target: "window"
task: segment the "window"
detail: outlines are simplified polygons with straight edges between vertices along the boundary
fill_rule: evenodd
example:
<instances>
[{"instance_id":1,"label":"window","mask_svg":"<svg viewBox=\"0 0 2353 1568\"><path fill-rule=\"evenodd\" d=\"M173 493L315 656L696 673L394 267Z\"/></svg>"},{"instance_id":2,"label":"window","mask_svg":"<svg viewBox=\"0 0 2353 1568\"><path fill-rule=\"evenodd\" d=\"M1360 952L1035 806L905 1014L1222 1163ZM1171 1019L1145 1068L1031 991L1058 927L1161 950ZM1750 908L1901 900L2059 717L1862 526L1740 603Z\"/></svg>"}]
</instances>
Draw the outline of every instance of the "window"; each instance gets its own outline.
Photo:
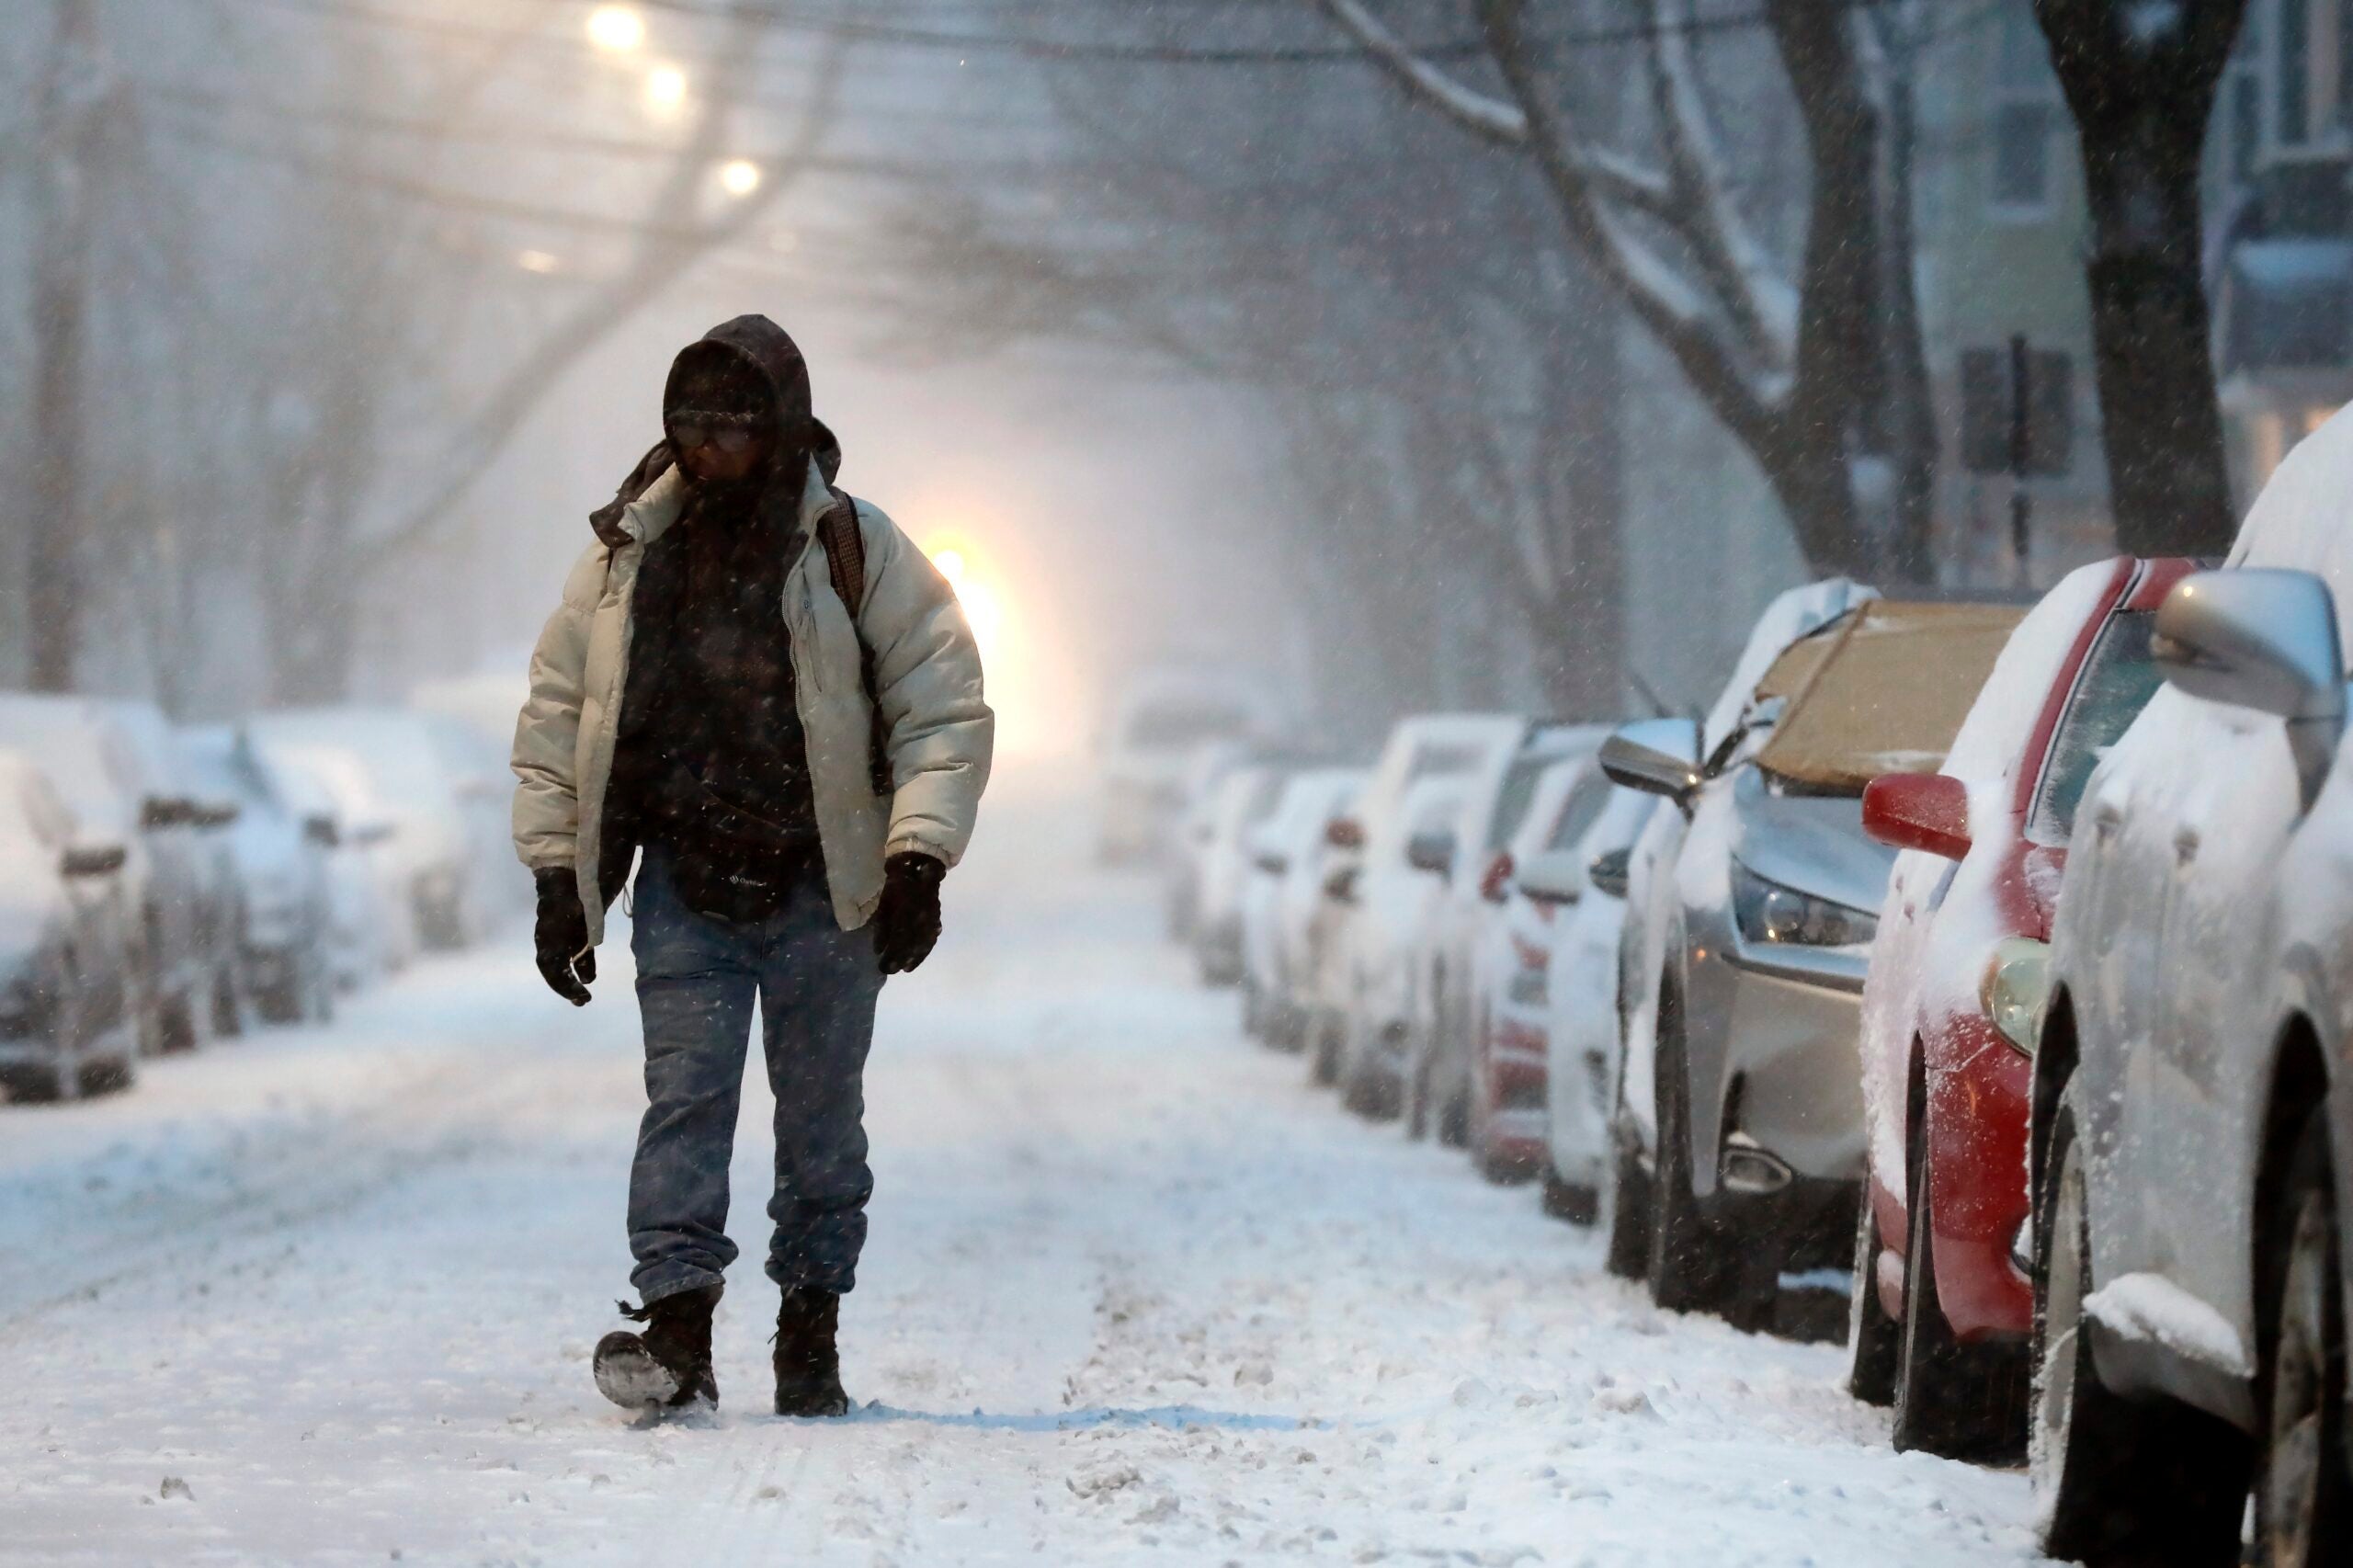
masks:
<instances>
[{"instance_id":1,"label":"window","mask_svg":"<svg viewBox=\"0 0 2353 1568\"><path fill-rule=\"evenodd\" d=\"M1995 214L2021 219L2043 216L2052 205L2055 175L2053 143L2061 123L2061 97L2057 82L2050 68L2045 40L2029 9L2018 3L2006 12L2001 25L1992 96L1989 145L1989 207Z\"/></svg>"},{"instance_id":2,"label":"window","mask_svg":"<svg viewBox=\"0 0 2353 1568\"><path fill-rule=\"evenodd\" d=\"M2075 687L2051 742L2029 822L2029 837L2042 845L2064 845L2071 835L2077 804L2098 762L2121 736L2163 681L2151 651L2154 611L2120 611L2111 616L2077 676Z\"/></svg>"},{"instance_id":3,"label":"window","mask_svg":"<svg viewBox=\"0 0 2353 1568\"><path fill-rule=\"evenodd\" d=\"M1556 850L1575 848L1597 821L1616 786L1597 767L1583 776L1564 803L1545 847Z\"/></svg>"},{"instance_id":4,"label":"window","mask_svg":"<svg viewBox=\"0 0 2353 1568\"><path fill-rule=\"evenodd\" d=\"M2270 65L2272 83L2271 117L2274 145L2280 153L2333 149L2344 145L2347 105L2353 100L2353 0L2279 0ZM2249 9L2251 26L2260 6Z\"/></svg>"}]
</instances>

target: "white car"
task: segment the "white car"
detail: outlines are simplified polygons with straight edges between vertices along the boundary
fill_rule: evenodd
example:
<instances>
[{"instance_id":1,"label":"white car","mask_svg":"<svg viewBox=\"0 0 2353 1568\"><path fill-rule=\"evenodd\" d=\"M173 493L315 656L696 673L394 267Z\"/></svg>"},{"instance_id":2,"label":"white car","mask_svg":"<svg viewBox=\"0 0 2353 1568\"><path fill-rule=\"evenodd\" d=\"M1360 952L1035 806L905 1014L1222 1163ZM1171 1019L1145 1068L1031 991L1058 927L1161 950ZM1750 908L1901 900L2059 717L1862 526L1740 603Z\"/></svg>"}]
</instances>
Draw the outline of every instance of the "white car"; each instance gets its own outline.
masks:
<instances>
[{"instance_id":1,"label":"white car","mask_svg":"<svg viewBox=\"0 0 2353 1568\"><path fill-rule=\"evenodd\" d=\"M1421 1004L1411 1032L1406 1093L1407 1133L1418 1138L1434 1127L1443 1142L1459 1147L1468 1141L1474 1093L1473 1062L1484 1028L1476 966L1491 927L1509 893L1511 840L1528 817L1540 778L1555 763L1593 756L1608 732L1605 726L1531 722L1515 744L1496 745L1469 783L1430 941L1422 951L1416 990Z\"/></svg>"},{"instance_id":2,"label":"white car","mask_svg":"<svg viewBox=\"0 0 2353 1568\"><path fill-rule=\"evenodd\" d=\"M1327 836L1331 824L1344 816L1364 783L1362 769L1320 767L1291 775L1273 812L1249 836L1251 869L1243 897L1245 1020L1249 1032L1278 1049L1295 1049L1305 1040L1313 1012L1317 915L1325 904L1323 890L1332 848Z\"/></svg>"},{"instance_id":3,"label":"white car","mask_svg":"<svg viewBox=\"0 0 2353 1568\"><path fill-rule=\"evenodd\" d=\"M1274 808L1284 784L1284 771L1273 766L1249 765L1235 768L1221 781L1204 820L1208 834L1199 851L1199 876L1191 941L1201 979L1210 985L1238 985L1244 978L1243 898L1251 869L1248 837Z\"/></svg>"},{"instance_id":4,"label":"white car","mask_svg":"<svg viewBox=\"0 0 2353 1568\"><path fill-rule=\"evenodd\" d=\"M77 845L125 850L122 888L131 912L130 939L135 1016L142 1050L150 1053L191 1049L208 1033L217 977L203 936L206 890L194 836L196 808L161 717L141 704L72 697L15 694L0 697L0 742L35 757L74 816Z\"/></svg>"},{"instance_id":5,"label":"white car","mask_svg":"<svg viewBox=\"0 0 2353 1568\"><path fill-rule=\"evenodd\" d=\"M452 777L424 718L403 710L354 708L281 711L256 716L247 732L267 758L312 770L335 795L345 824L370 856L382 881L385 902L411 924L415 947L431 949L460 948L480 935L474 882L487 869L477 862L478 844L460 792L462 778Z\"/></svg>"},{"instance_id":6,"label":"white car","mask_svg":"<svg viewBox=\"0 0 2353 1568\"><path fill-rule=\"evenodd\" d=\"M17 1101L45 1101L124 1087L131 1081L137 1043L129 950L130 910L120 884L127 846L77 842L73 815L41 770L23 753L0 750L0 1095Z\"/></svg>"},{"instance_id":7,"label":"white car","mask_svg":"<svg viewBox=\"0 0 2353 1568\"><path fill-rule=\"evenodd\" d=\"M1405 778L1391 809L1368 815L1346 930L1345 1047L1340 1080L1346 1107L1375 1120L1393 1118L1403 1111L1416 1022L1427 1017L1427 1002L1419 993L1446 893L1445 876L1456 854L1459 816L1478 771L1496 749L1516 744L1525 722L1516 718L1442 720L1443 729L1416 749L1420 771Z\"/></svg>"},{"instance_id":8,"label":"white car","mask_svg":"<svg viewBox=\"0 0 2353 1568\"><path fill-rule=\"evenodd\" d=\"M1581 835L1570 833L1587 803L1580 801L1539 861L1529 861L1519 881L1523 892L1541 887L1557 907L1547 932L1541 971L1543 1070L1543 1189L1546 1212L1577 1224L1593 1223L1612 1153L1610 1113L1618 1077L1620 944L1624 930L1627 865L1633 844L1660 803L1654 798L1612 786Z\"/></svg>"},{"instance_id":9,"label":"white car","mask_svg":"<svg viewBox=\"0 0 2353 1568\"><path fill-rule=\"evenodd\" d=\"M327 1018L334 987L331 953L332 902L328 866L335 836L332 820L301 813L274 769L234 729L210 727L183 732L182 739L198 788L205 797L227 801L237 807L236 819L218 831L237 882L233 939L240 969L239 989L267 1022L284 1023Z\"/></svg>"},{"instance_id":10,"label":"white car","mask_svg":"<svg viewBox=\"0 0 2353 1568\"><path fill-rule=\"evenodd\" d=\"M1275 686L1261 673L1229 668L1180 666L1149 670L1131 679L1115 704L1102 740L1102 790L1097 835L1098 857L1109 862L1148 858L1161 852L1174 820L1188 805L1186 769L1202 747L1222 743L1250 749L1276 743L1289 729L1289 709L1274 695Z\"/></svg>"},{"instance_id":11,"label":"white car","mask_svg":"<svg viewBox=\"0 0 2353 1568\"><path fill-rule=\"evenodd\" d=\"M2353 1100L2346 1019L2353 1004L2353 764L2347 761L2346 650L2353 645L2353 415L2337 415L2290 452L2249 511L2225 569L2185 577L2158 608L2150 648L2166 680L2092 774L2076 811L2049 947L2010 943L1984 985L2008 1044L2030 1057L2036 1369L2029 1448L2047 1551L2094 1562L2237 1562L2252 1491L2253 1562L2343 1562L2353 1534L2353 1469L2347 1469L2347 1262L2353 1259Z\"/></svg>"}]
</instances>

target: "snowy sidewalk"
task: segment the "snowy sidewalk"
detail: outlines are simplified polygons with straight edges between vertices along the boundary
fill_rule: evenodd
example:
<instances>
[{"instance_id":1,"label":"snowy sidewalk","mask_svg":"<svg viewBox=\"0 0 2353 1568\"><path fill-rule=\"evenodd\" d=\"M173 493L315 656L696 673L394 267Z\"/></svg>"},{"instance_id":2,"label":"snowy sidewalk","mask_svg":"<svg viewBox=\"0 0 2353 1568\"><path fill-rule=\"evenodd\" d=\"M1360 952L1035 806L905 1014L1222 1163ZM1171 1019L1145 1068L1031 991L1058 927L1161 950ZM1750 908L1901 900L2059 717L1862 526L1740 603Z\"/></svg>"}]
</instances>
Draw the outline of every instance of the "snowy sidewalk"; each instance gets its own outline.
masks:
<instances>
[{"instance_id":1,"label":"snowy sidewalk","mask_svg":"<svg viewBox=\"0 0 2353 1568\"><path fill-rule=\"evenodd\" d=\"M1594 1243L1472 1176L1462 1159L1354 1122L1304 1083L1301 1064L1243 1041L1231 996L1204 994L1155 937L1150 884L1085 869L1084 814L1006 785L985 816L980 850L948 887L949 939L930 967L888 992L868 1088L879 1189L860 1287L844 1309L845 1381L873 1406L846 1424L796 1425L764 1415L770 1290L746 1260L720 1314L718 1421L638 1430L595 1394L585 1359L627 1281L620 1209L640 1094L625 955L613 949L596 1006L578 1015L541 992L526 947L424 965L319 1034L272 1037L151 1068L130 1096L61 1110L0 1108L0 1343L18 1369L0 1417L0 1563L1221 1563L1225 1562L1925 1564L2034 1561L2024 1480L1888 1449L1883 1421L1837 1391L1844 1356L1654 1312L1638 1292L1602 1276ZM737 1168L736 1239L757 1259L767 1105L753 1074Z\"/></svg>"}]
</instances>

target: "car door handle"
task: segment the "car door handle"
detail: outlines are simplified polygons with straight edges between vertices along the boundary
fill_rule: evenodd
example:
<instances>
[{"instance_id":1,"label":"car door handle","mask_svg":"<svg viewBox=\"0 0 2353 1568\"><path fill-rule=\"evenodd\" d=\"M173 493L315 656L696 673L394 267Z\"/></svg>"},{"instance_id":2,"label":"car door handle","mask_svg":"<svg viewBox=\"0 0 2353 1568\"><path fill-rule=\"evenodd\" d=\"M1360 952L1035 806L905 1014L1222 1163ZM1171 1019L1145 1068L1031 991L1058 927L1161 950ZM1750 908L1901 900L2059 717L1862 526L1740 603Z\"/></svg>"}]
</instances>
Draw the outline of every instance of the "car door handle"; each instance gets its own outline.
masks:
<instances>
[{"instance_id":1,"label":"car door handle","mask_svg":"<svg viewBox=\"0 0 2353 1568\"><path fill-rule=\"evenodd\" d=\"M2200 844L2200 835L2195 828L2185 827L2178 830L2172 840L2177 865L2187 865L2196 858Z\"/></svg>"}]
</instances>

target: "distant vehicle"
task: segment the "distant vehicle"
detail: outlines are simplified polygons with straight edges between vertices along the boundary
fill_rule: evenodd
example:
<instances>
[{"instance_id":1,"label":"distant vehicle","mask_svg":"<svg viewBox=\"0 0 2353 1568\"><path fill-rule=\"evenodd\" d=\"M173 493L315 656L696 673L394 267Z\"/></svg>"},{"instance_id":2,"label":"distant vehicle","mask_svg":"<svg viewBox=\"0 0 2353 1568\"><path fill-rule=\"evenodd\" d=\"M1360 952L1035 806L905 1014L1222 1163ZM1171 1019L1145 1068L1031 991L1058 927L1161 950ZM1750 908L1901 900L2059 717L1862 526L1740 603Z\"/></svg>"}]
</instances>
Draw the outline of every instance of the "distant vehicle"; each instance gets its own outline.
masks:
<instances>
[{"instance_id":1,"label":"distant vehicle","mask_svg":"<svg viewBox=\"0 0 2353 1568\"><path fill-rule=\"evenodd\" d=\"M2078 809L2047 955L2016 948L1987 988L2031 1058L2036 1364L2029 1451L2047 1551L2076 1560L2235 1563L2251 1488L2254 1562L2344 1562L2353 1531L2347 1403L2347 1178L2353 1176L2353 1101L2345 1020L2353 1011L2353 777L2346 759L2346 649L2353 644L2352 418L2339 414L2291 450L2250 510L2224 570L2185 577L2157 609L2152 648L2166 681L2093 773Z\"/></svg>"},{"instance_id":2,"label":"distant vehicle","mask_svg":"<svg viewBox=\"0 0 2353 1568\"><path fill-rule=\"evenodd\" d=\"M274 757L247 737L248 749L311 839L321 846L328 915L324 951L334 991L348 994L403 966L415 950L414 923L395 884L380 865L393 830L386 824L355 826L347 819L337 793L319 770L285 757ZM320 757L330 765L346 760L329 752Z\"/></svg>"},{"instance_id":3,"label":"distant vehicle","mask_svg":"<svg viewBox=\"0 0 2353 1568\"><path fill-rule=\"evenodd\" d=\"M13 1101L45 1101L116 1090L131 1083L138 1044L128 945L131 919L120 882L128 846L77 837L71 812L40 768L23 753L0 750L0 1089Z\"/></svg>"},{"instance_id":4,"label":"distant vehicle","mask_svg":"<svg viewBox=\"0 0 2353 1568\"><path fill-rule=\"evenodd\" d=\"M1643 1278L1649 1261L1648 1228L1653 1201L1650 1176L1657 1092L1654 1080L1659 976L1665 965L1676 905L1674 867L1691 824L1685 810L1670 808L1653 811L1628 854L1625 924L1619 944L1619 981L1614 989L1618 1040L1610 1054L1618 1065L1610 1099L1611 1153L1604 1210L1608 1241L1604 1266L1622 1278ZM1830 579L1786 590L1760 613L1728 682L1700 722L1662 718L1620 728L1650 749L1690 764L1694 773L1735 737L1759 682L1790 644L1869 598L1877 591L1844 579Z\"/></svg>"},{"instance_id":5,"label":"distant vehicle","mask_svg":"<svg viewBox=\"0 0 2353 1568\"><path fill-rule=\"evenodd\" d=\"M1427 937L1432 900L1453 850L1451 824L1411 822L1405 808L1407 793L1427 779L1456 779L1461 787L1451 797L1459 806L1470 781L1495 756L1516 747L1528 727L1525 719L1501 714L1440 714L1410 717L1396 723L1350 816L1332 825L1334 882L1341 907L1333 924L1335 991L1326 999L1324 1029L1314 1049L1318 1074L1336 1074L1349 1109L1379 1119L1396 1116L1402 1110L1413 1028L1420 1004L1415 993L1416 946ZM1448 862L1417 864L1444 841ZM1423 804L1437 797L1424 790Z\"/></svg>"},{"instance_id":6,"label":"distant vehicle","mask_svg":"<svg viewBox=\"0 0 2353 1568\"><path fill-rule=\"evenodd\" d=\"M1894 1443L1958 1458L2006 1459L2023 1451L2032 1299L2017 1244L2029 1218L2025 1169L2030 1063L1985 1007L1987 974L2046 940L2080 792L2095 766L2160 684L2149 644L2154 609L2190 562L2114 560L2075 571L2035 606L2002 652L1938 773L1889 774L1863 795L1864 830L1900 852L1894 863L1862 994L1860 1048L1869 1153L1854 1284L1850 1390L1868 1402L1895 1405Z\"/></svg>"},{"instance_id":7,"label":"distant vehicle","mask_svg":"<svg viewBox=\"0 0 2353 1568\"><path fill-rule=\"evenodd\" d=\"M1445 1142L1459 1146L1467 1141L1474 1092L1473 1056L1485 1029L1475 968L1490 927L1507 901L1511 870L1510 842L1528 815L1540 778L1552 764L1594 754L1608 732L1603 726L1534 722L1528 724L1516 747L1496 747L1469 784L1461 817L1455 825L1455 853L1444 874L1445 890L1432 926L1432 938L1418 954L1420 1012L1411 1032L1406 1089L1407 1131L1416 1138L1434 1129ZM1525 1108L1540 1108L1540 1091Z\"/></svg>"},{"instance_id":8,"label":"distant vehicle","mask_svg":"<svg viewBox=\"0 0 2353 1568\"><path fill-rule=\"evenodd\" d=\"M1581 835L1571 835L1585 803L1564 819L1543 852L1519 860L1514 881L1521 896L1555 903L1543 969L1544 1209L1556 1217L1585 1225L1596 1221L1612 1153L1611 1110L1619 1074L1618 957L1625 926L1628 862L1632 846L1654 811L1667 809L1652 797L1612 785L1598 813Z\"/></svg>"},{"instance_id":9,"label":"distant vehicle","mask_svg":"<svg viewBox=\"0 0 2353 1568\"><path fill-rule=\"evenodd\" d=\"M1600 771L1591 750L1545 766L1525 817L1489 871L1483 893L1490 913L1480 932L1469 983L1475 999L1468 1058L1464 1139L1475 1167L1491 1182L1523 1181L1545 1169L1552 926L1571 915L1586 893L1584 869L1574 859L1578 845L1619 791Z\"/></svg>"},{"instance_id":10,"label":"distant vehicle","mask_svg":"<svg viewBox=\"0 0 2353 1568\"><path fill-rule=\"evenodd\" d=\"M1250 871L1248 837L1274 809L1285 782L1286 771L1271 765L1246 765L1228 772L1214 792L1205 822L1207 838L1199 847L1199 888L1191 942L1202 981L1213 986L1239 985L1244 979L1243 899Z\"/></svg>"},{"instance_id":11,"label":"distant vehicle","mask_svg":"<svg viewBox=\"0 0 2353 1568\"><path fill-rule=\"evenodd\" d=\"M1702 767L1643 744L1647 723L1622 730L1602 751L1602 765L1619 783L1665 797L1690 821L1673 869L1658 970L1629 979L1655 994L1653 1128L1646 1279L1662 1308L1716 1312L1745 1328L1770 1324L1783 1275L1850 1260L1862 1168L1863 1115L1856 1047L1859 995L1893 854L1862 834L1860 796L1870 780L1888 771L1938 765L2023 611L2018 605L1869 600L1789 645L1758 682L1745 712Z\"/></svg>"},{"instance_id":12,"label":"distant vehicle","mask_svg":"<svg viewBox=\"0 0 2353 1568\"><path fill-rule=\"evenodd\" d=\"M1222 743L1255 750L1284 740L1291 720L1268 677L1257 672L1202 667L1165 667L1145 672L1131 680L1113 708L1102 744L1103 790L1098 826L1098 855L1108 862L1138 859L1159 854L1174 820L1188 803L1184 791L1187 767L1199 749Z\"/></svg>"},{"instance_id":13,"label":"distant vehicle","mask_svg":"<svg viewBox=\"0 0 2353 1568\"><path fill-rule=\"evenodd\" d=\"M194 836L198 811L163 719L142 704L62 696L0 694L0 742L34 758L74 813L79 846L125 849L122 888L130 907L129 946L133 1012L142 1050L150 1053L194 1048L208 1030L217 984L216 956L205 944L208 892Z\"/></svg>"},{"instance_id":14,"label":"distant vehicle","mask_svg":"<svg viewBox=\"0 0 2353 1568\"><path fill-rule=\"evenodd\" d=\"M238 886L234 938L242 991L266 1022L323 1021L331 1016L334 988L334 903L329 860L339 840L334 819L324 812L304 812L277 769L237 731L222 726L182 732L196 782L203 796L228 801L239 808L234 822L219 831Z\"/></svg>"},{"instance_id":15,"label":"distant vehicle","mask_svg":"<svg viewBox=\"0 0 2353 1568\"><path fill-rule=\"evenodd\" d=\"M1345 815L1366 777L1360 768L1317 768L1291 774L1272 813L1248 835L1251 870L1243 896L1243 928L1245 1017L1248 1031L1276 1049L1295 1049L1305 1040L1313 1015L1316 960L1315 925L1323 896L1330 824Z\"/></svg>"},{"instance_id":16,"label":"distant vehicle","mask_svg":"<svg viewBox=\"0 0 2353 1568\"><path fill-rule=\"evenodd\" d=\"M492 738L461 719L444 712L412 709L451 788L465 824L469 867L467 927L479 936L505 921L523 918L534 905L534 883L513 852L511 809L515 781L508 766L509 738Z\"/></svg>"},{"instance_id":17,"label":"distant vehicle","mask_svg":"<svg viewBox=\"0 0 2353 1568\"><path fill-rule=\"evenodd\" d=\"M345 824L377 868L388 903L406 918L416 948L442 950L462 947L480 935L478 835L470 826L463 794L468 779L449 769L425 718L400 709L351 708L271 712L252 718L247 732L267 758L312 770L335 794Z\"/></svg>"},{"instance_id":18,"label":"distant vehicle","mask_svg":"<svg viewBox=\"0 0 2353 1568\"><path fill-rule=\"evenodd\" d=\"M1220 741L1203 744L1191 754L1180 774L1176 797L1183 802L1166 823L1167 839L1153 851L1161 876L1165 929L1170 940L1189 945L1193 939L1199 909L1206 858L1215 835L1214 817L1220 787L1226 778L1251 759L1251 750L1239 743Z\"/></svg>"}]
</instances>

